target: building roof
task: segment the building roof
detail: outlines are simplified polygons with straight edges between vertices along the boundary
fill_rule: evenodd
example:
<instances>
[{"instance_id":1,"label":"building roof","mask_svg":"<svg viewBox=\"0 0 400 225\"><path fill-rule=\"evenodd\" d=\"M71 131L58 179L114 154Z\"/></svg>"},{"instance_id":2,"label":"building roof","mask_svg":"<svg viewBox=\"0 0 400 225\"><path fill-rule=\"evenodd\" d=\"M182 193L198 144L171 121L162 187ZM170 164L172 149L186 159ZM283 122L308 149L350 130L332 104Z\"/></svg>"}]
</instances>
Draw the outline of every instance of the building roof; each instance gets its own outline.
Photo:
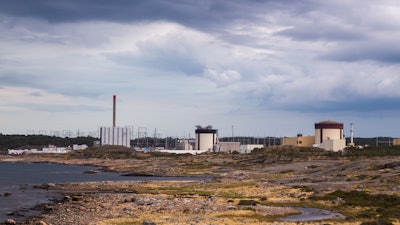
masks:
<instances>
[{"instance_id":1,"label":"building roof","mask_svg":"<svg viewBox=\"0 0 400 225\"><path fill-rule=\"evenodd\" d=\"M343 124L332 120L324 120L326 121L322 121L318 123L315 124Z\"/></svg>"},{"instance_id":2,"label":"building roof","mask_svg":"<svg viewBox=\"0 0 400 225\"><path fill-rule=\"evenodd\" d=\"M341 123L331 120L327 120L317 123L315 123L315 129L343 129L343 123Z\"/></svg>"}]
</instances>

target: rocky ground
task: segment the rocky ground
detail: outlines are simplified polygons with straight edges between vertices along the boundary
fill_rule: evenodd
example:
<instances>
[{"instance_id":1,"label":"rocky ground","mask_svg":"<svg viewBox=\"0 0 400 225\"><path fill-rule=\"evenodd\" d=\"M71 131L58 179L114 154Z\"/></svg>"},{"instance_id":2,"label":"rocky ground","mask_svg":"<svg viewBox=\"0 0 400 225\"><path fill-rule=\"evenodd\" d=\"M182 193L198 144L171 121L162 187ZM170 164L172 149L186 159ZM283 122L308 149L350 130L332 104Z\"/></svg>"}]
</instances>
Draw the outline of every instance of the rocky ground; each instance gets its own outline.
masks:
<instances>
[{"instance_id":1,"label":"rocky ground","mask_svg":"<svg viewBox=\"0 0 400 225\"><path fill-rule=\"evenodd\" d=\"M299 213L298 207L320 208L343 214L346 218L333 218L329 220L302 222L308 224L376 224L381 221L400 225L398 214L386 211L392 207L395 212L400 210L398 205L375 206L372 202L369 207L362 203L356 203L346 195L331 199L323 198L336 191L351 192L362 194L363 198L393 196L400 193L400 157L350 158L341 157L337 158L312 157L302 158L271 158L257 155L206 154L195 156L140 155L125 159L113 158L86 158L59 156L2 157L1 161L11 161L50 162L72 164L96 165L110 171L117 171L134 175L171 176L186 176L201 175L214 178L197 181L170 181L75 183L48 185L41 187L60 191L64 197L53 204L38 206L43 210L43 214L29 219L21 224L135 224L292 224L281 220L291 215ZM383 217L394 214L387 222ZM397 201L396 197L391 197L392 201Z\"/></svg>"}]
</instances>

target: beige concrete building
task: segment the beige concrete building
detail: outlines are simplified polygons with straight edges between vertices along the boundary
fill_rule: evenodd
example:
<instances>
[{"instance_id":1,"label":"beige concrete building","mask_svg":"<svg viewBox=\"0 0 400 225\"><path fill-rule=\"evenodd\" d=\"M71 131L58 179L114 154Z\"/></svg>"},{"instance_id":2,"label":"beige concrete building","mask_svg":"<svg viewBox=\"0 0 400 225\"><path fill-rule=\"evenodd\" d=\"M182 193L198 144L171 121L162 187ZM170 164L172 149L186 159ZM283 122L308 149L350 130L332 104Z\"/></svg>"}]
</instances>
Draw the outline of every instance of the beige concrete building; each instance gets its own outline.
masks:
<instances>
[{"instance_id":1,"label":"beige concrete building","mask_svg":"<svg viewBox=\"0 0 400 225\"><path fill-rule=\"evenodd\" d=\"M314 146L317 147L324 148L325 150L332 151L338 151L342 150L346 147L346 143L343 132L343 127L344 127L343 123L339 123L335 121L330 120L326 120L318 123L315 123L315 142Z\"/></svg>"},{"instance_id":2,"label":"beige concrete building","mask_svg":"<svg viewBox=\"0 0 400 225\"><path fill-rule=\"evenodd\" d=\"M329 151L337 151L342 150L346 147L346 143L343 132L343 123L339 123L335 121L330 120L326 120L315 124L315 136L303 136L300 134L295 137L282 138L282 145L285 146L308 147L317 147L322 148Z\"/></svg>"},{"instance_id":3,"label":"beige concrete building","mask_svg":"<svg viewBox=\"0 0 400 225\"><path fill-rule=\"evenodd\" d=\"M315 144L319 144L324 142L326 140L340 140L344 139L343 132L343 123L339 123L335 121L330 120L326 120L315 124Z\"/></svg>"},{"instance_id":4,"label":"beige concrete building","mask_svg":"<svg viewBox=\"0 0 400 225\"><path fill-rule=\"evenodd\" d=\"M297 137L288 137L282 138L282 145L284 146L288 146L305 147L312 147L315 142L315 136L303 136L302 134L298 134Z\"/></svg>"},{"instance_id":5,"label":"beige concrete building","mask_svg":"<svg viewBox=\"0 0 400 225\"><path fill-rule=\"evenodd\" d=\"M392 141L393 145L400 145L400 138L396 138L392 139L393 143Z\"/></svg>"}]
</instances>

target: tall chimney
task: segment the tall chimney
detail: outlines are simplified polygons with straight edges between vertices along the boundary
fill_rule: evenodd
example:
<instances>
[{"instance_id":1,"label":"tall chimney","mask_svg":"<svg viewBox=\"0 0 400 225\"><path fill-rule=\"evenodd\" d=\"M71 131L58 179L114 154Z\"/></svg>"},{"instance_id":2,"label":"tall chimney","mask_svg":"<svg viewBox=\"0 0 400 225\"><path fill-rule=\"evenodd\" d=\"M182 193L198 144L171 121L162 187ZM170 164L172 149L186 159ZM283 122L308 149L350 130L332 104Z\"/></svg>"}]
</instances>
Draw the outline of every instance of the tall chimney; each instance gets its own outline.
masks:
<instances>
[{"instance_id":1,"label":"tall chimney","mask_svg":"<svg viewBox=\"0 0 400 225\"><path fill-rule=\"evenodd\" d=\"M116 95L113 95L113 127L116 127Z\"/></svg>"},{"instance_id":2,"label":"tall chimney","mask_svg":"<svg viewBox=\"0 0 400 225\"><path fill-rule=\"evenodd\" d=\"M350 141L353 145L354 141L353 143L354 139L353 141L354 135L354 130L353 123L350 123L350 137L351 139Z\"/></svg>"}]
</instances>

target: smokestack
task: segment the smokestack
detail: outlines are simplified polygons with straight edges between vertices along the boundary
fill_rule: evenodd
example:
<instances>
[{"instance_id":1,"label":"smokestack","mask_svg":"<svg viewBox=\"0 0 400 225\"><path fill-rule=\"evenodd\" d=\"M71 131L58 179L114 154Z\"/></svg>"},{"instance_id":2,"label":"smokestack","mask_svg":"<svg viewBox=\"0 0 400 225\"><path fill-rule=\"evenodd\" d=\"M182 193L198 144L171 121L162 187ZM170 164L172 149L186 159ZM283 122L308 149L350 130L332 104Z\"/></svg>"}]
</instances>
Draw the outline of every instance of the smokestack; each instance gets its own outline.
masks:
<instances>
[{"instance_id":1,"label":"smokestack","mask_svg":"<svg viewBox=\"0 0 400 225\"><path fill-rule=\"evenodd\" d=\"M113 127L116 127L116 95L113 95Z\"/></svg>"},{"instance_id":2,"label":"smokestack","mask_svg":"<svg viewBox=\"0 0 400 225\"><path fill-rule=\"evenodd\" d=\"M353 142L354 134L354 130L353 123L350 123L350 138L351 138L350 142L353 143L355 142Z\"/></svg>"}]
</instances>

